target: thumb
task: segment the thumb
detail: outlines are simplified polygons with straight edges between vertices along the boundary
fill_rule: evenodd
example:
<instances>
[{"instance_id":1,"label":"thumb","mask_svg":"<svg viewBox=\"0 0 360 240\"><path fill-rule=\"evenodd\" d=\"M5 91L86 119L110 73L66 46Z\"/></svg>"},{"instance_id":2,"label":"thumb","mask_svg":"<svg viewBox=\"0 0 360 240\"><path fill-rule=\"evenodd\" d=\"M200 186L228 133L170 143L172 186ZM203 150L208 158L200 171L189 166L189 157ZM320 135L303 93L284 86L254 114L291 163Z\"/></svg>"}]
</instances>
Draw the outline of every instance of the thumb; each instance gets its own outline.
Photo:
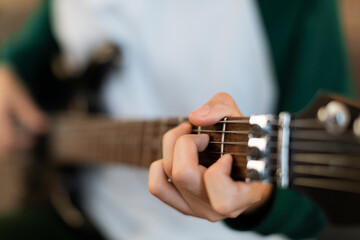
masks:
<instances>
[{"instance_id":1,"label":"thumb","mask_svg":"<svg viewBox=\"0 0 360 240\"><path fill-rule=\"evenodd\" d=\"M199 126L206 126L213 125L221 119L225 117L239 117L243 115L239 110L233 98L229 94L225 93L218 93L212 97L208 102L201 107L197 109L189 114L189 119L192 124Z\"/></svg>"}]
</instances>

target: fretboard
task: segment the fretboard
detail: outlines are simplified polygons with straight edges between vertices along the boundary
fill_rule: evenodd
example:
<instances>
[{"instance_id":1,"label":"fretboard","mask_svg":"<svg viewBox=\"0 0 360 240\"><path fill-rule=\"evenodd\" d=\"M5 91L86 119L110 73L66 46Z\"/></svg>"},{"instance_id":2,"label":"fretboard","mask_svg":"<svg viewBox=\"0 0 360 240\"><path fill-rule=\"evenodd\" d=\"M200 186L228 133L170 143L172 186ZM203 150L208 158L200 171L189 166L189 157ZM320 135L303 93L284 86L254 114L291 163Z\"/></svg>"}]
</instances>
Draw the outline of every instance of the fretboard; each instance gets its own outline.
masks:
<instances>
[{"instance_id":1,"label":"fretboard","mask_svg":"<svg viewBox=\"0 0 360 240\"><path fill-rule=\"evenodd\" d=\"M169 119L142 121L132 121L110 120L106 118L96 117L92 117L70 116L64 115L54 118L52 125L52 130L50 136L50 153L52 157L57 164L81 165L88 164L125 163L140 166L147 167L154 161L162 157L162 138L165 133L172 128L187 120L185 119ZM199 160L202 165L209 166L217 160L222 155L226 153L231 153L234 159L233 170L233 174L234 179L245 180L246 158L248 151L247 145L249 130L249 122L247 117L241 118L232 118L225 121L221 121L213 126L205 127L198 127L194 126L192 133L204 133L209 134L210 138L209 144L206 150L199 154Z\"/></svg>"},{"instance_id":2,"label":"fretboard","mask_svg":"<svg viewBox=\"0 0 360 240\"><path fill-rule=\"evenodd\" d=\"M50 154L57 164L64 165L80 165L118 163L124 163L138 166L147 167L154 161L162 158L162 137L170 129L187 120L183 119L169 119L142 121L132 121L112 120L100 117L87 117L63 115L54 118L50 135ZM293 120L289 129L289 146L286 145L289 185L282 187L297 186L321 188L326 189L360 193L359 163L360 151L358 140L353 136L332 136L314 119ZM281 160L282 148L280 135L282 131L277 119L272 122L267 132L263 132L255 126L247 116L238 118L225 118L212 126L202 127L193 126L192 133L197 134L204 133L210 136L209 144L205 150L199 154L199 163L207 167L214 163L223 155L227 153L233 155L232 177L236 180L263 181L281 184ZM261 147L262 140L266 140L266 146ZM256 145L252 145L252 140L256 141Z\"/></svg>"}]
</instances>

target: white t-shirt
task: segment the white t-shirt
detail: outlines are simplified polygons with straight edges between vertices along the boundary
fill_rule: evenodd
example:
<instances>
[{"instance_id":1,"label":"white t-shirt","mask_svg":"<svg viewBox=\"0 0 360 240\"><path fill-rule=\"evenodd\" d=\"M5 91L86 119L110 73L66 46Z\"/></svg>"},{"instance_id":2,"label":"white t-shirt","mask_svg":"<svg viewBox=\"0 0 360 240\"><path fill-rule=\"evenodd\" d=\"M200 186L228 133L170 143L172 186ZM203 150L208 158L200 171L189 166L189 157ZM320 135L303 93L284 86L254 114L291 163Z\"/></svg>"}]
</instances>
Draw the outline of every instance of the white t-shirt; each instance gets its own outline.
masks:
<instances>
[{"instance_id":1,"label":"white t-shirt","mask_svg":"<svg viewBox=\"0 0 360 240\"><path fill-rule=\"evenodd\" d=\"M241 111L246 115L273 112L276 99L276 89L261 20L256 4L253 0L70 0L55 0L53 5L54 17L53 21L55 33L70 69L76 70L84 67L92 53L106 42L116 43L122 51L124 62L122 68L111 72L101 91L102 100L109 114L115 118L150 119L164 117L185 116L190 112L203 104L218 92L226 92L233 96ZM201 219L184 216L164 204L150 194L147 188L147 170L126 166L112 165L86 171L82 177L82 185L85 209L94 222L109 239L240 239L261 238L253 233L243 233L231 230L220 223L211 223Z\"/></svg>"}]
</instances>

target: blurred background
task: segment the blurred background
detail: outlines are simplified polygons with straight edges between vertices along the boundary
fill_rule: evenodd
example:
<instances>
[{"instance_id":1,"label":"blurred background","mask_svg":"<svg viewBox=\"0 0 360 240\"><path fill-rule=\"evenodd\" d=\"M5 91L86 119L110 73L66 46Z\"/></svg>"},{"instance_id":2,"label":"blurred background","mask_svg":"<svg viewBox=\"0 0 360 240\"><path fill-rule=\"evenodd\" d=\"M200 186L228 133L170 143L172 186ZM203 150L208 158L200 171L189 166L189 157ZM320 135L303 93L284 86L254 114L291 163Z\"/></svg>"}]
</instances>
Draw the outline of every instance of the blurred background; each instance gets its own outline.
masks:
<instances>
[{"instance_id":1,"label":"blurred background","mask_svg":"<svg viewBox=\"0 0 360 240\"><path fill-rule=\"evenodd\" d=\"M351 64L351 68L356 85L357 94L360 96L360 13L360 0L340 0L341 12L343 26L346 40L348 45L349 59ZM18 208L22 202L22 188L23 190L22 179L24 178L22 169L26 167L22 161L9 163L9 162L0 161L0 214L5 214ZM21 26L31 12L41 0L0 0L0 46L11 35L15 33Z\"/></svg>"}]
</instances>

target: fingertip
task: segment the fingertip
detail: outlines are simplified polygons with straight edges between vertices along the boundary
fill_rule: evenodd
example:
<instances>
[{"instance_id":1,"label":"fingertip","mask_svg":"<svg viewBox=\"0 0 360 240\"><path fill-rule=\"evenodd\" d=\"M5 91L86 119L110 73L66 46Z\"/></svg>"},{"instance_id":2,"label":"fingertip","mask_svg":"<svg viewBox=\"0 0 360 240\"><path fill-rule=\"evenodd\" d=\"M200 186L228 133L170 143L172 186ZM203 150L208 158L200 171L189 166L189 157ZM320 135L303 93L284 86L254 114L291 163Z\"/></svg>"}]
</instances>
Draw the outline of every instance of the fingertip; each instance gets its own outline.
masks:
<instances>
[{"instance_id":1,"label":"fingertip","mask_svg":"<svg viewBox=\"0 0 360 240\"><path fill-rule=\"evenodd\" d=\"M188 117L191 123L197 126L207 126L215 124L218 120L217 118L213 116L212 110L209 104L206 104L191 112Z\"/></svg>"},{"instance_id":2,"label":"fingertip","mask_svg":"<svg viewBox=\"0 0 360 240\"><path fill-rule=\"evenodd\" d=\"M222 171L223 172L227 174L230 174L232 165L233 159L231 154L225 154L219 158L217 162L214 163L217 164L217 165Z\"/></svg>"},{"instance_id":3,"label":"fingertip","mask_svg":"<svg viewBox=\"0 0 360 240\"><path fill-rule=\"evenodd\" d=\"M188 122L185 122L181 123L178 127L183 129L187 131L187 132L191 131L192 127L192 125Z\"/></svg>"},{"instance_id":4,"label":"fingertip","mask_svg":"<svg viewBox=\"0 0 360 240\"><path fill-rule=\"evenodd\" d=\"M233 159L231 154L227 153L225 154L219 158L220 161L227 164L229 163L231 164Z\"/></svg>"}]
</instances>

